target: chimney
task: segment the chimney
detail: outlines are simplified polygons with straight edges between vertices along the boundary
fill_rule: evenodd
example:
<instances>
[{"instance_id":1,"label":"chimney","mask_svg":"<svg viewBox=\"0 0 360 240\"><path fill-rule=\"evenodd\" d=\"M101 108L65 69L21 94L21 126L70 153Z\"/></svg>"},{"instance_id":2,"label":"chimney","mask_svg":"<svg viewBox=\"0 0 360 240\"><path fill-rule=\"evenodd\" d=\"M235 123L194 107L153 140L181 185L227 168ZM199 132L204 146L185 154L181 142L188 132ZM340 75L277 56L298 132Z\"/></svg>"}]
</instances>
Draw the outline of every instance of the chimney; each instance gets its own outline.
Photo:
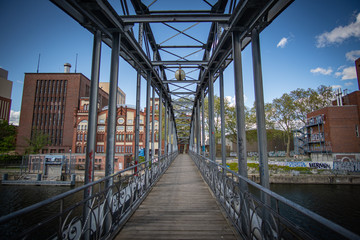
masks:
<instances>
[{"instance_id":1,"label":"chimney","mask_svg":"<svg viewBox=\"0 0 360 240\"><path fill-rule=\"evenodd\" d=\"M71 64L69 63L65 63L64 66L64 73L70 73Z\"/></svg>"},{"instance_id":2,"label":"chimney","mask_svg":"<svg viewBox=\"0 0 360 240\"><path fill-rule=\"evenodd\" d=\"M360 91L360 58L358 58L355 62L355 64L357 75L358 85Z\"/></svg>"}]
</instances>

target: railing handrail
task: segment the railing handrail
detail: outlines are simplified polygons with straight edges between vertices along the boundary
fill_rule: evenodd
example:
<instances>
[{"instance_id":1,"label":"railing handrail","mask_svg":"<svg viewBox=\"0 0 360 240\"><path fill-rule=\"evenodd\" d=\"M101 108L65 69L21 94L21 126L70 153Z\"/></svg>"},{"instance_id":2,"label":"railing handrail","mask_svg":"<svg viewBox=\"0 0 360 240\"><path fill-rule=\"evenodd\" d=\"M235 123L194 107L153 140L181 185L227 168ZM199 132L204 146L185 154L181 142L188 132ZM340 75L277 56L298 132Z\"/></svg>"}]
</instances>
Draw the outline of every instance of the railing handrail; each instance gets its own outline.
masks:
<instances>
[{"instance_id":1,"label":"railing handrail","mask_svg":"<svg viewBox=\"0 0 360 240\"><path fill-rule=\"evenodd\" d=\"M122 174L123 173L133 169L147 163L151 162L156 157L152 157L152 158L144 162L139 163L128 168L122 170L93 182L84 185L68 191L52 197L37 203L16 211L12 213L0 217L0 224L1 224L11 219L21 215L26 214L36 209L41 207L52 203L76 193L85 189L93 186L101 182L105 181ZM174 154L172 153L169 154L160 156L161 159L166 157L169 155Z\"/></svg>"},{"instance_id":2,"label":"railing handrail","mask_svg":"<svg viewBox=\"0 0 360 240\"><path fill-rule=\"evenodd\" d=\"M210 159L193 151L189 150L193 154L204 159L226 171L234 175L243 181L256 188L264 192L268 195L272 197L290 207L311 218L317 222L326 226L328 226L334 231L350 239L359 239L358 235L343 227L329 220L298 204L264 187L237 173L226 167L225 167Z\"/></svg>"}]
</instances>

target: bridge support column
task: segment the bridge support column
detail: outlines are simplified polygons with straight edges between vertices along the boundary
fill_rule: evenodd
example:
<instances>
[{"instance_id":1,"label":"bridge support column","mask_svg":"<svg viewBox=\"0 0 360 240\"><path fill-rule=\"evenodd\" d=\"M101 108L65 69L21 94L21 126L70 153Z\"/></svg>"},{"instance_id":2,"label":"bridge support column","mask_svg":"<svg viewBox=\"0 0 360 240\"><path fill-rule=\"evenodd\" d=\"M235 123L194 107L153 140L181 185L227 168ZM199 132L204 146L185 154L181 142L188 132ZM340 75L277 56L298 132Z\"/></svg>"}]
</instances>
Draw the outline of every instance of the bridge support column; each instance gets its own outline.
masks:
<instances>
[{"instance_id":1,"label":"bridge support column","mask_svg":"<svg viewBox=\"0 0 360 240\"><path fill-rule=\"evenodd\" d=\"M257 128L257 132L259 155L260 184L265 187L269 189L269 172L268 167L267 144L266 128L265 119L264 101L263 92L263 83L262 76L261 59L260 46L259 33L255 27L252 32L252 44L253 66L254 81L255 97L256 108Z\"/></svg>"},{"instance_id":2,"label":"bridge support column","mask_svg":"<svg viewBox=\"0 0 360 240\"><path fill-rule=\"evenodd\" d=\"M111 62L110 73L109 101L108 112L107 134L106 145L106 157L105 172L105 176L109 176L114 173L115 144L116 123L117 109L117 96L118 80L119 64L120 42L120 33L115 32L113 35L112 44ZM113 185L113 180L111 177L106 183L107 187Z\"/></svg>"},{"instance_id":3,"label":"bridge support column","mask_svg":"<svg viewBox=\"0 0 360 240\"><path fill-rule=\"evenodd\" d=\"M152 73L148 72L147 79L146 99L146 119L145 123L146 127L145 136L145 160L146 162L149 160L149 146L150 134L149 136L150 130L150 103L151 85L151 74ZM148 175L146 170L145 172L145 188L149 187L148 186ZM146 169L147 168L149 164L147 163L145 165Z\"/></svg>"},{"instance_id":4,"label":"bridge support column","mask_svg":"<svg viewBox=\"0 0 360 240\"><path fill-rule=\"evenodd\" d=\"M101 37L102 33L98 30L94 34L93 48L92 63L91 77L90 88L90 96L88 124L87 141L86 156L85 169L85 180L84 184L92 183L94 179L94 162L96 141L97 121L97 110L99 78L100 67L101 45ZM90 229L91 223L89 222L90 216L90 200L83 206L83 221L86 225L86 229ZM85 199L92 195L92 188L90 187L84 190L84 199ZM86 239L90 239L89 233L83 237Z\"/></svg>"},{"instance_id":5,"label":"bridge support column","mask_svg":"<svg viewBox=\"0 0 360 240\"><path fill-rule=\"evenodd\" d=\"M136 108L135 127L135 140L134 163L137 164L138 164L139 158L139 145L140 119L140 106L141 86L141 70L142 69L138 68L137 73L136 102ZM143 25L141 22L139 25L139 36L138 42L139 40L139 45L142 46L143 32ZM137 169L133 170L136 171Z\"/></svg>"},{"instance_id":6,"label":"bridge support column","mask_svg":"<svg viewBox=\"0 0 360 240\"><path fill-rule=\"evenodd\" d=\"M216 160L215 157L216 159L215 138L214 118L214 98L213 73L210 72L209 74L208 93L208 105L209 133L209 143L210 159L214 161Z\"/></svg>"},{"instance_id":7,"label":"bridge support column","mask_svg":"<svg viewBox=\"0 0 360 240\"><path fill-rule=\"evenodd\" d=\"M240 32L234 31L232 34L233 61L234 69L235 93L236 112L237 124L237 146L238 168L238 173L243 176L247 178L247 162L246 143L245 120L245 114L244 110L245 106L244 104L243 83L242 69L241 48L241 43Z\"/></svg>"},{"instance_id":8,"label":"bridge support column","mask_svg":"<svg viewBox=\"0 0 360 240\"><path fill-rule=\"evenodd\" d=\"M167 146L168 142L168 102L169 101L165 100L165 104L164 121L164 154L167 155L168 153L168 144Z\"/></svg>"},{"instance_id":9,"label":"bridge support column","mask_svg":"<svg viewBox=\"0 0 360 240\"><path fill-rule=\"evenodd\" d=\"M196 114L197 112L196 117L196 128L197 144L197 153L200 154L201 152L201 133L200 135L201 131L200 116L200 102L199 100L197 101Z\"/></svg>"},{"instance_id":10,"label":"bridge support column","mask_svg":"<svg viewBox=\"0 0 360 240\"><path fill-rule=\"evenodd\" d=\"M156 88L152 87L152 105L151 122L151 164L153 161L153 159L155 155L155 89Z\"/></svg>"},{"instance_id":11,"label":"bridge support column","mask_svg":"<svg viewBox=\"0 0 360 240\"><path fill-rule=\"evenodd\" d=\"M204 101L204 90L202 87L201 92L201 101L202 105L201 103L202 118L201 128L202 134L202 147L201 152L202 150L202 155L205 156L205 118Z\"/></svg>"},{"instance_id":12,"label":"bridge support column","mask_svg":"<svg viewBox=\"0 0 360 240\"><path fill-rule=\"evenodd\" d=\"M162 114L162 103L163 105L162 93L163 92L159 91L159 109L158 126L158 157L160 158L162 154L162 119L163 121Z\"/></svg>"},{"instance_id":13,"label":"bridge support column","mask_svg":"<svg viewBox=\"0 0 360 240\"><path fill-rule=\"evenodd\" d=\"M223 167L226 167L226 153L225 134L225 122L224 103L224 87L223 70L224 69L220 68L220 78L219 82L220 94L220 106L221 124L221 145L222 159L222 163Z\"/></svg>"}]
</instances>

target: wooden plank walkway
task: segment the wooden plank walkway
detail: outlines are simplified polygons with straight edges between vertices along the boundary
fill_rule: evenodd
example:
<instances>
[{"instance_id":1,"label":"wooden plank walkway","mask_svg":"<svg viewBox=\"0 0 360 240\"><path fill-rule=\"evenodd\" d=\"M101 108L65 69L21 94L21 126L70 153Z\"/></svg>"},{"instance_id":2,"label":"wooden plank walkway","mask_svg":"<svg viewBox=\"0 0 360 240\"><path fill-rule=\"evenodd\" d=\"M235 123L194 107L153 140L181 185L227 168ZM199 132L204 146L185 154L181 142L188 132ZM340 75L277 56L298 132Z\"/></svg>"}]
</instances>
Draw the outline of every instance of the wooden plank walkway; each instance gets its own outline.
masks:
<instances>
[{"instance_id":1,"label":"wooden plank walkway","mask_svg":"<svg viewBox=\"0 0 360 240\"><path fill-rule=\"evenodd\" d=\"M210 193L208 187L201 177L199 171L189 155L180 154L152 190L139 208L129 220L115 239L117 240L124 239L236 239L232 226L229 225L222 213L214 198Z\"/></svg>"}]
</instances>

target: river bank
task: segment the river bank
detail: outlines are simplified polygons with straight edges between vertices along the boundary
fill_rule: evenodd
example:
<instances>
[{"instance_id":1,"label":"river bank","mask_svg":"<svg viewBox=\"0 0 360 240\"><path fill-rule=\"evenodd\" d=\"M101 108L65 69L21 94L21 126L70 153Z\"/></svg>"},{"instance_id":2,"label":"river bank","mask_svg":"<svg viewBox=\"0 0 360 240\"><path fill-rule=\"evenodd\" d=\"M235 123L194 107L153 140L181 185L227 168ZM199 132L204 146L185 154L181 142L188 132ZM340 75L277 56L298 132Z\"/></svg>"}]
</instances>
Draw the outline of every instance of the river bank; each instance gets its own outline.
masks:
<instances>
[{"instance_id":1,"label":"river bank","mask_svg":"<svg viewBox=\"0 0 360 240\"><path fill-rule=\"evenodd\" d=\"M360 184L360 175L323 175L305 174L301 175L281 174L275 174L269 177L270 183L279 184L335 184L347 184L356 185ZM251 180L257 183L260 183L260 178L259 174L249 174L248 177Z\"/></svg>"},{"instance_id":2,"label":"river bank","mask_svg":"<svg viewBox=\"0 0 360 240\"><path fill-rule=\"evenodd\" d=\"M329 171L317 173L311 172L304 173L300 173L296 171L281 172L270 170L270 175L269 179L270 183L293 184L343 184L360 185L360 174L334 174ZM20 176L19 170L15 169L0 169L0 174L2 177L4 173L8 173L8 180L18 180ZM249 168L248 174L248 178L256 183L260 183L260 176L254 168ZM84 182L85 176L84 170L76 170L76 176L75 181L80 183ZM105 176L105 172L97 169L94 173L94 181L97 181ZM28 174L28 177L31 178L36 179L36 174Z\"/></svg>"}]
</instances>

